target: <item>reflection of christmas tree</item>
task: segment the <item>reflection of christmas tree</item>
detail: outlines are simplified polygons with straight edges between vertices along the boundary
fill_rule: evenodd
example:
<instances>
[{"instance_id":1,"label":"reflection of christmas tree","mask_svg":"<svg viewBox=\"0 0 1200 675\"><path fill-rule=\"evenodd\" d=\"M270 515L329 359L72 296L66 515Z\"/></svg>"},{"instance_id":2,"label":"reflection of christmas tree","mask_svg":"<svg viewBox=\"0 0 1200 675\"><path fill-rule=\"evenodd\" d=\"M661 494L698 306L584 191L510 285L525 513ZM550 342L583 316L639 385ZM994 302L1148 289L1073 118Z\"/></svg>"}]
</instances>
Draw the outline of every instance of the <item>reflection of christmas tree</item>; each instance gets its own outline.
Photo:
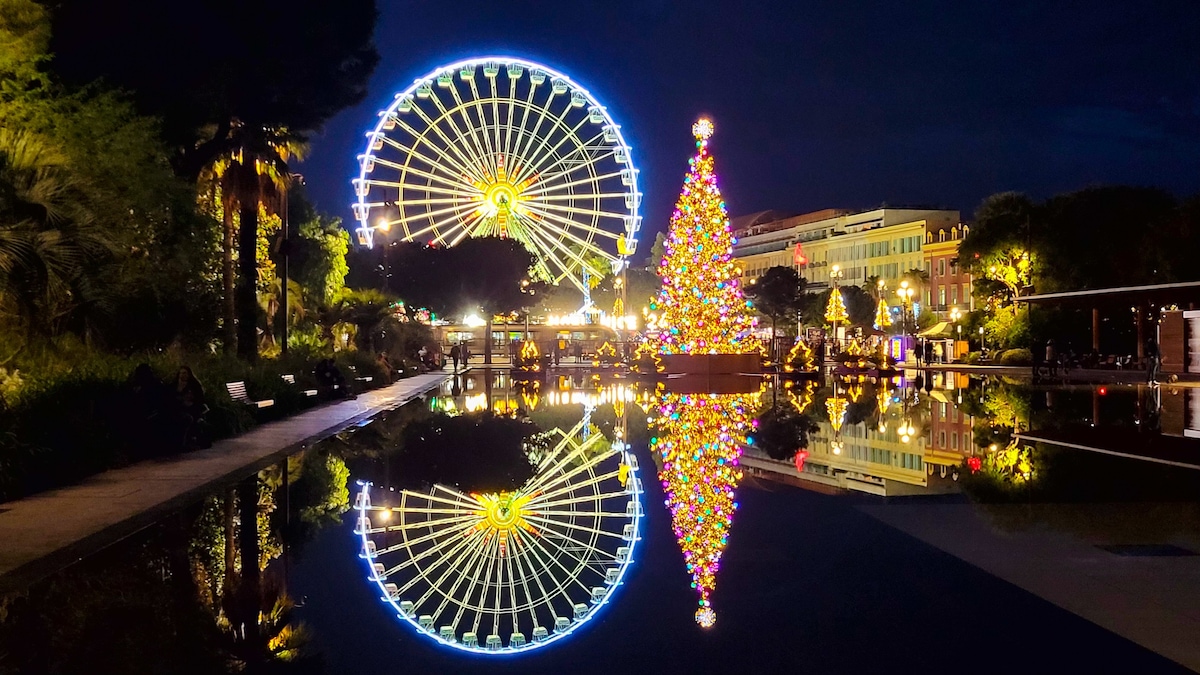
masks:
<instances>
[{"instance_id":1,"label":"reflection of christmas tree","mask_svg":"<svg viewBox=\"0 0 1200 675\"><path fill-rule=\"evenodd\" d=\"M716 616L710 600L721 555L727 543L733 515L738 506L733 493L742 476L739 461L747 429L752 423L749 411L757 407L758 394L665 394L660 400L657 434L651 441L652 449L660 453L664 463L659 474L666 496L666 504L671 512L673 528L692 579L692 586L701 595L695 619L703 627L713 626Z\"/></svg>"},{"instance_id":2,"label":"reflection of christmas tree","mask_svg":"<svg viewBox=\"0 0 1200 675\"><path fill-rule=\"evenodd\" d=\"M690 169L671 219L663 256L658 272L663 284L659 296L649 307L657 316L648 334L661 354L745 353L755 351L756 346L749 332L754 324L742 293L732 257L733 237L713 167L714 160L706 148L713 129L711 122L702 119L692 128L697 140L698 153L689 161Z\"/></svg>"}]
</instances>

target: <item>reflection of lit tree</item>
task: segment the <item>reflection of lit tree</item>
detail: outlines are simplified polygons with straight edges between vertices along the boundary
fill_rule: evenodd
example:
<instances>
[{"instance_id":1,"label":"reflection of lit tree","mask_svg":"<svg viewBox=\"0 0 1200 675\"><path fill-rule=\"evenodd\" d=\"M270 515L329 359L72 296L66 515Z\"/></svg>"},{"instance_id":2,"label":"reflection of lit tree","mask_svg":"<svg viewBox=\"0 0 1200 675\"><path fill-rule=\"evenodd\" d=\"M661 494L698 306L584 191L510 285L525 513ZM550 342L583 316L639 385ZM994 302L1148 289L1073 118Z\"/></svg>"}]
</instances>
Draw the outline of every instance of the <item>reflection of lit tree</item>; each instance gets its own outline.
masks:
<instances>
[{"instance_id":1,"label":"reflection of lit tree","mask_svg":"<svg viewBox=\"0 0 1200 675\"><path fill-rule=\"evenodd\" d=\"M739 462L747 428L751 426L750 413L757 405L759 394L665 394L660 400L657 433L651 440L651 446L664 460L659 474L672 518L672 524L695 589L701 595L695 621L707 628L715 623L715 612L711 605L710 596L714 588L721 555L727 543L733 514L737 507L733 493L742 475Z\"/></svg>"}]
</instances>

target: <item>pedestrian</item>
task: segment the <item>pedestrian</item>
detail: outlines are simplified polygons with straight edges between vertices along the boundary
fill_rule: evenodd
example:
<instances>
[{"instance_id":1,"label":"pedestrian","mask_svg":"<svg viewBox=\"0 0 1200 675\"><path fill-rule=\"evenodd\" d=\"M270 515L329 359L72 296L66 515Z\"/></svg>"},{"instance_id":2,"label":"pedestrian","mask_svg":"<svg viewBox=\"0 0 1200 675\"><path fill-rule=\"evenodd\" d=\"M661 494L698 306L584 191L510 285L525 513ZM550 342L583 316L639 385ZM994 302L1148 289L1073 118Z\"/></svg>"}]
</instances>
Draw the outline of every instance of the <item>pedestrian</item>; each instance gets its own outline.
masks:
<instances>
[{"instance_id":1,"label":"pedestrian","mask_svg":"<svg viewBox=\"0 0 1200 675\"><path fill-rule=\"evenodd\" d=\"M1054 341L1052 338L1047 341L1045 348L1045 361L1051 376L1057 376L1058 372L1057 353Z\"/></svg>"},{"instance_id":2,"label":"pedestrian","mask_svg":"<svg viewBox=\"0 0 1200 675\"><path fill-rule=\"evenodd\" d=\"M916 342L913 349L914 357L917 367L920 368L922 364L923 352L923 346L920 342Z\"/></svg>"},{"instance_id":3,"label":"pedestrian","mask_svg":"<svg viewBox=\"0 0 1200 675\"><path fill-rule=\"evenodd\" d=\"M554 343L552 357L554 366L556 367L560 365L560 361L562 349L562 342L561 341Z\"/></svg>"},{"instance_id":4,"label":"pedestrian","mask_svg":"<svg viewBox=\"0 0 1200 675\"><path fill-rule=\"evenodd\" d=\"M580 363L582 359L583 352L582 348L582 344L579 342L575 342L573 346L573 353L576 363Z\"/></svg>"},{"instance_id":5,"label":"pedestrian","mask_svg":"<svg viewBox=\"0 0 1200 675\"><path fill-rule=\"evenodd\" d=\"M451 347L450 354L453 364L454 373L459 371L459 362L462 352L461 348L457 343Z\"/></svg>"},{"instance_id":6,"label":"pedestrian","mask_svg":"<svg viewBox=\"0 0 1200 675\"><path fill-rule=\"evenodd\" d=\"M1145 355L1148 360L1147 364L1148 382L1152 384L1157 382L1157 376L1160 364L1159 353L1157 342L1153 336L1149 336L1146 340L1145 347Z\"/></svg>"},{"instance_id":7,"label":"pedestrian","mask_svg":"<svg viewBox=\"0 0 1200 675\"><path fill-rule=\"evenodd\" d=\"M934 351L933 342L926 340L923 347L925 363L927 367L933 364L934 360Z\"/></svg>"}]
</instances>

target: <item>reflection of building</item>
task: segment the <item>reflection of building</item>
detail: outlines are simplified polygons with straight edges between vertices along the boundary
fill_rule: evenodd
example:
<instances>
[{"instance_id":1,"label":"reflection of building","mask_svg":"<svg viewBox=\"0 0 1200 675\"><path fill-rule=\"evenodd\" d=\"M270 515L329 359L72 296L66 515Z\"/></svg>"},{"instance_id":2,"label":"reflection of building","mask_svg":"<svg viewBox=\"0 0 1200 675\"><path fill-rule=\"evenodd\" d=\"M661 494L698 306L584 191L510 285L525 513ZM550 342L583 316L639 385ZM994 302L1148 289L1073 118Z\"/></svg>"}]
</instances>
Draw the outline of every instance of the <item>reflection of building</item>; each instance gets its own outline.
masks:
<instances>
[{"instance_id":1,"label":"reflection of building","mask_svg":"<svg viewBox=\"0 0 1200 675\"><path fill-rule=\"evenodd\" d=\"M794 462L773 460L754 447L747 449L742 461L748 472L758 477L825 491L853 491L885 496L904 496L957 492L957 472L965 456L971 453L971 417L958 412L955 402L956 392L952 389L918 393L919 402L906 404L903 398L912 396L912 390L892 390L881 400L886 409L881 415L877 403L875 413L861 423L840 425L822 417L820 408L812 408L819 430L809 436L808 455L798 471ZM902 433L910 425L915 433Z\"/></svg>"}]
</instances>

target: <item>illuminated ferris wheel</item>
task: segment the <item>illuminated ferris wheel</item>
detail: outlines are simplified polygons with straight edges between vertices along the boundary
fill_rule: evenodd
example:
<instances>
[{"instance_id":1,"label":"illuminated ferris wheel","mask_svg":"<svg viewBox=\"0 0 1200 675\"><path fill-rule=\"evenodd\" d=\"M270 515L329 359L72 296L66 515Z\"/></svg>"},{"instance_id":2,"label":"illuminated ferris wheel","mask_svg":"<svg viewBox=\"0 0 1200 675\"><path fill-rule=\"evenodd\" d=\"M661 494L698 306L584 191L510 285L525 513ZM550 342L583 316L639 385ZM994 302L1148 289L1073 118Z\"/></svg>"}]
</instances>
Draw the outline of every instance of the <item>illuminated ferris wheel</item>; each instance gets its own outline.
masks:
<instances>
[{"instance_id":1,"label":"illuminated ferris wheel","mask_svg":"<svg viewBox=\"0 0 1200 675\"><path fill-rule=\"evenodd\" d=\"M356 500L362 552L385 602L418 631L444 644L468 651L503 653L534 649L563 638L588 621L609 599L631 563L643 512L636 459L620 442L611 443L583 421L568 433L556 428L554 444L538 466L537 473L525 486L511 493L467 494L438 484L426 492L386 492L387 504L372 502L369 485L364 485Z\"/></svg>"},{"instance_id":2,"label":"illuminated ferris wheel","mask_svg":"<svg viewBox=\"0 0 1200 675\"><path fill-rule=\"evenodd\" d=\"M398 94L367 136L366 151L359 156L360 173L354 184L358 200L354 207L360 244L371 246L377 231L384 230L404 241L418 241L453 246L467 237L498 236L516 238L536 257L536 269L545 280L556 283L568 280L586 291L586 279L618 271L636 247L641 195L637 189L638 172L619 126L588 91L563 74L531 61L504 57L470 59L434 70Z\"/></svg>"}]
</instances>

